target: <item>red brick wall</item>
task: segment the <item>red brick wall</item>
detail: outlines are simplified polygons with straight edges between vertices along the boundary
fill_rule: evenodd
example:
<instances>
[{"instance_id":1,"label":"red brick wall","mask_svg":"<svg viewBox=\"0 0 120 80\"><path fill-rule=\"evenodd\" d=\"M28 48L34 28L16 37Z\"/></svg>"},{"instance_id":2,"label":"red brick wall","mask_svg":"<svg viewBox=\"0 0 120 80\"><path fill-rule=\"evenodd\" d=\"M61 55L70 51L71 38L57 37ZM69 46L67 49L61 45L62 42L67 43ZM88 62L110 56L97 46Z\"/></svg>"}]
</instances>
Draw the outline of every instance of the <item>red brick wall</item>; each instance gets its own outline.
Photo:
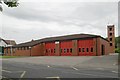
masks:
<instances>
[{"instance_id":1,"label":"red brick wall","mask_svg":"<svg viewBox=\"0 0 120 80\"><path fill-rule=\"evenodd\" d=\"M31 56L43 56L44 55L42 50L43 50L42 46L44 45L41 44L40 44L33 46L31 49Z\"/></svg>"},{"instance_id":2,"label":"red brick wall","mask_svg":"<svg viewBox=\"0 0 120 80\"><path fill-rule=\"evenodd\" d=\"M99 37L97 39L97 46L98 44L97 49L98 56L102 55L102 45L104 45L105 49L105 53L104 51L105 54L103 55L106 55L110 53L111 52L109 44L109 42Z\"/></svg>"},{"instance_id":3,"label":"red brick wall","mask_svg":"<svg viewBox=\"0 0 120 80\"><path fill-rule=\"evenodd\" d=\"M10 48L8 48L8 52L7 54L7 49L6 48L4 49L5 53L4 55L8 56L13 55L11 56L30 56L30 50L17 50L16 48L15 52L13 47L12 49L12 54L10 52Z\"/></svg>"}]
</instances>

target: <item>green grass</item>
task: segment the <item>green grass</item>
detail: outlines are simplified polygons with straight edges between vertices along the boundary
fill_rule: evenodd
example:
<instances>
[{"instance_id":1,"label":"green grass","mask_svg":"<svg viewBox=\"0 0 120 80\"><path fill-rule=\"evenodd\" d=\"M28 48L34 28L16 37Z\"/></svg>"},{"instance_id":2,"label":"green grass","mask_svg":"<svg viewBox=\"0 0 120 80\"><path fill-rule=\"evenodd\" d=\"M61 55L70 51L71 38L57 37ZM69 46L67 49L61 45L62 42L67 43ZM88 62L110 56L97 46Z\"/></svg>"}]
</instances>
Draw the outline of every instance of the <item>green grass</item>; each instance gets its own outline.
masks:
<instances>
[{"instance_id":1,"label":"green grass","mask_svg":"<svg viewBox=\"0 0 120 80\"><path fill-rule=\"evenodd\" d=\"M16 58L20 56L18 56L0 56L0 58Z\"/></svg>"}]
</instances>

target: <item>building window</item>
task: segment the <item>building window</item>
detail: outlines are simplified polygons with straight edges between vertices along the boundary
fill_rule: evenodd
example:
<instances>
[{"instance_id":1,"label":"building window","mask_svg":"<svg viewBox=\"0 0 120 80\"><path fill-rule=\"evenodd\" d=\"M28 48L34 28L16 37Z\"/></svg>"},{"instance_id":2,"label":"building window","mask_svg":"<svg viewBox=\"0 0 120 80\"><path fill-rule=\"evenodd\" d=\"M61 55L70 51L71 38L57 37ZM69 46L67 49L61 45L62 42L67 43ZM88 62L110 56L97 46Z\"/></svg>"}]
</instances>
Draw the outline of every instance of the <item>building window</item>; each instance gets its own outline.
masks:
<instances>
[{"instance_id":1,"label":"building window","mask_svg":"<svg viewBox=\"0 0 120 80\"><path fill-rule=\"evenodd\" d=\"M89 52L89 50L90 49L86 48L86 51Z\"/></svg>"},{"instance_id":2,"label":"building window","mask_svg":"<svg viewBox=\"0 0 120 80\"><path fill-rule=\"evenodd\" d=\"M70 52L72 53L72 48L70 48Z\"/></svg>"},{"instance_id":3,"label":"building window","mask_svg":"<svg viewBox=\"0 0 120 80\"><path fill-rule=\"evenodd\" d=\"M27 47L27 50L29 50L29 47Z\"/></svg>"},{"instance_id":4,"label":"building window","mask_svg":"<svg viewBox=\"0 0 120 80\"><path fill-rule=\"evenodd\" d=\"M48 50L46 48L46 53L48 53Z\"/></svg>"},{"instance_id":5,"label":"building window","mask_svg":"<svg viewBox=\"0 0 120 80\"><path fill-rule=\"evenodd\" d=\"M8 48L6 48L6 53L8 53Z\"/></svg>"},{"instance_id":6,"label":"building window","mask_svg":"<svg viewBox=\"0 0 120 80\"><path fill-rule=\"evenodd\" d=\"M55 54L55 50L54 48L54 52Z\"/></svg>"},{"instance_id":7,"label":"building window","mask_svg":"<svg viewBox=\"0 0 120 80\"><path fill-rule=\"evenodd\" d=\"M93 48L91 48L91 52L93 52Z\"/></svg>"},{"instance_id":8,"label":"building window","mask_svg":"<svg viewBox=\"0 0 120 80\"><path fill-rule=\"evenodd\" d=\"M109 28L110 31L112 31L112 28Z\"/></svg>"},{"instance_id":9,"label":"building window","mask_svg":"<svg viewBox=\"0 0 120 80\"><path fill-rule=\"evenodd\" d=\"M112 43L110 43L110 46L112 46Z\"/></svg>"},{"instance_id":10,"label":"building window","mask_svg":"<svg viewBox=\"0 0 120 80\"><path fill-rule=\"evenodd\" d=\"M67 52L69 52L69 49L67 49Z\"/></svg>"},{"instance_id":11,"label":"building window","mask_svg":"<svg viewBox=\"0 0 120 80\"><path fill-rule=\"evenodd\" d=\"M110 33L110 36L112 36L112 33Z\"/></svg>"},{"instance_id":12,"label":"building window","mask_svg":"<svg viewBox=\"0 0 120 80\"><path fill-rule=\"evenodd\" d=\"M24 50L26 50L26 47L24 47Z\"/></svg>"},{"instance_id":13,"label":"building window","mask_svg":"<svg viewBox=\"0 0 120 80\"><path fill-rule=\"evenodd\" d=\"M85 48L82 48L82 52L85 52L84 49Z\"/></svg>"},{"instance_id":14,"label":"building window","mask_svg":"<svg viewBox=\"0 0 120 80\"><path fill-rule=\"evenodd\" d=\"M64 53L66 53L66 49L64 49Z\"/></svg>"},{"instance_id":15,"label":"building window","mask_svg":"<svg viewBox=\"0 0 120 80\"><path fill-rule=\"evenodd\" d=\"M61 51L62 54L62 49L60 49Z\"/></svg>"},{"instance_id":16,"label":"building window","mask_svg":"<svg viewBox=\"0 0 120 80\"><path fill-rule=\"evenodd\" d=\"M15 53L15 48L13 48L13 53Z\"/></svg>"},{"instance_id":17,"label":"building window","mask_svg":"<svg viewBox=\"0 0 120 80\"><path fill-rule=\"evenodd\" d=\"M79 52L81 52L81 48L79 48Z\"/></svg>"},{"instance_id":18,"label":"building window","mask_svg":"<svg viewBox=\"0 0 120 80\"><path fill-rule=\"evenodd\" d=\"M112 41L112 38L110 38L110 41Z\"/></svg>"}]
</instances>

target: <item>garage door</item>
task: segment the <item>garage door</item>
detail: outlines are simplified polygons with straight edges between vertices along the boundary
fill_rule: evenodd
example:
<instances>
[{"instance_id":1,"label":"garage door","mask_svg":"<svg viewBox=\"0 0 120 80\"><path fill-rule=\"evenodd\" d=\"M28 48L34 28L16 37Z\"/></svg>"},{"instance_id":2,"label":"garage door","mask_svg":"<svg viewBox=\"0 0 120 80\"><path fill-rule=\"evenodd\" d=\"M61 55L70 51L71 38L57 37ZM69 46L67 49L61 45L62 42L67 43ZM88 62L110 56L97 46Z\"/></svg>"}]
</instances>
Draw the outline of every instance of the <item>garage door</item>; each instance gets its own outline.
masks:
<instances>
[{"instance_id":1,"label":"garage door","mask_svg":"<svg viewBox=\"0 0 120 80\"><path fill-rule=\"evenodd\" d=\"M49 43L45 43L45 56L55 56L55 42L47 42Z\"/></svg>"},{"instance_id":2,"label":"garage door","mask_svg":"<svg viewBox=\"0 0 120 80\"><path fill-rule=\"evenodd\" d=\"M63 56L71 56L72 54L72 41L63 41L61 42L60 43L60 55Z\"/></svg>"},{"instance_id":3,"label":"garage door","mask_svg":"<svg viewBox=\"0 0 120 80\"><path fill-rule=\"evenodd\" d=\"M79 56L85 56L89 55L87 56L94 55L94 51L93 53L94 47L93 49L94 46L93 39L88 39L90 40L86 39L88 40L78 40L78 52Z\"/></svg>"}]
</instances>

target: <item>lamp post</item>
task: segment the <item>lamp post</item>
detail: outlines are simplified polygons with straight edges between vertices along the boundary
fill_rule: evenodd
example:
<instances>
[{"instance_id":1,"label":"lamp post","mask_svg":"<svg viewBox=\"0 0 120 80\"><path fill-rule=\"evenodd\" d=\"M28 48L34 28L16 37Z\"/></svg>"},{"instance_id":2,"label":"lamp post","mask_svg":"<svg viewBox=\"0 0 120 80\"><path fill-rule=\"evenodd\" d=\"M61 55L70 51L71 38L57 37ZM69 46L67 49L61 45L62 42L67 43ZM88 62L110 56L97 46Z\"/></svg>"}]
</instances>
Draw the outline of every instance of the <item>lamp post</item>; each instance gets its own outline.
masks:
<instances>
[{"instance_id":1,"label":"lamp post","mask_svg":"<svg viewBox=\"0 0 120 80\"><path fill-rule=\"evenodd\" d=\"M30 52L30 57L31 55L31 48L33 47L29 46Z\"/></svg>"}]
</instances>

